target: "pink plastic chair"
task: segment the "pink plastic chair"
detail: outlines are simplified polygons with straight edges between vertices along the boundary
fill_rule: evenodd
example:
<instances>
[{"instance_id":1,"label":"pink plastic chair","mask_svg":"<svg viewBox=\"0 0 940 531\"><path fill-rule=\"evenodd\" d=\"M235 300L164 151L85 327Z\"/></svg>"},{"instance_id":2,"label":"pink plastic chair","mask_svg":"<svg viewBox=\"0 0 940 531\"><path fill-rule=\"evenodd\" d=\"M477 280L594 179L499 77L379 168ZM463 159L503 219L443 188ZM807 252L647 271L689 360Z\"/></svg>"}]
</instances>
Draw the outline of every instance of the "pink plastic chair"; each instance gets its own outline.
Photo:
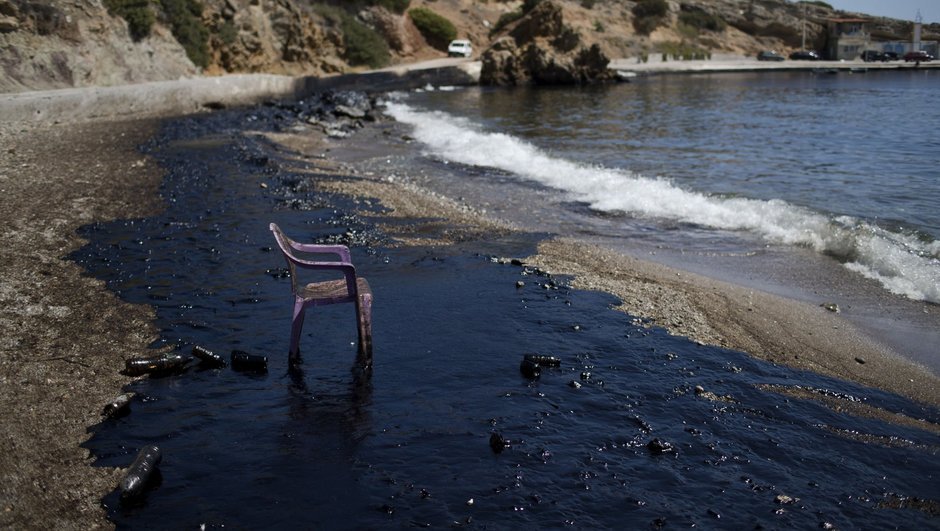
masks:
<instances>
[{"instance_id":1,"label":"pink plastic chair","mask_svg":"<svg viewBox=\"0 0 940 531\"><path fill-rule=\"evenodd\" d=\"M299 359L299 345L306 307L351 302L355 302L358 328L359 347L358 351L361 361L369 368L372 364L372 342L371 319L372 293L369 285L365 278L356 276L355 268L351 262L349 249L342 245L301 244L288 238L275 223L271 223L270 228L288 264L294 297L294 305L289 355L292 360ZM341 272L345 278L302 284L297 274L297 268ZM304 259L297 256L295 252L337 256L339 261L317 261Z\"/></svg>"}]
</instances>

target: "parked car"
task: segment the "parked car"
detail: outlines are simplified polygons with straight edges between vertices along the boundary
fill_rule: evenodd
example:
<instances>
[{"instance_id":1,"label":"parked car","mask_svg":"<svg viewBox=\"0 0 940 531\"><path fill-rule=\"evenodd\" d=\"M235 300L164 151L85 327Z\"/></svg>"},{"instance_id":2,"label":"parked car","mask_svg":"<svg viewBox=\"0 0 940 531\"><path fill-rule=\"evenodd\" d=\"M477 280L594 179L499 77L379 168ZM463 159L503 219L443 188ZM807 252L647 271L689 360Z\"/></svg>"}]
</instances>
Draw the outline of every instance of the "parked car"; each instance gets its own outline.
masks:
<instances>
[{"instance_id":1,"label":"parked car","mask_svg":"<svg viewBox=\"0 0 940 531\"><path fill-rule=\"evenodd\" d=\"M820 55L816 51L803 50L793 52L789 55L789 59L794 60L805 60L816 61L821 59Z\"/></svg>"},{"instance_id":2,"label":"parked car","mask_svg":"<svg viewBox=\"0 0 940 531\"><path fill-rule=\"evenodd\" d=\"M452 40L448 46L448 56L453 57L461 56L466 57L471 57L472 53L472 46L469 40Z\"/></svg>"},{"instance_id":3,"label":"parked car","mask_svg":"<svg viewBox=\"0 0 940 531\"><path fill-rule=\"evenodd\" d=\"M885 53L873 50L864 50L861 55L861 59L866 62L882 62L886 60Z\"/></svg>"},{"instance_id":4,"label":"parked car","mask_svg":"<svg viewBox=\"0 0 940 531\"><path fill-rule=\"evenodd\" d=\"M786 59L775 51L762 51L757 54L757 60L762 61L783 61Z\"/></svg>"},{"instance_id":5,"label":"parked car","mask_svg":"<svg viewBox=\"0 0 940 531\"><path fill-rule=\"evenodd\" d=\"M903 58L906 62L921 61L927 62L932 60L935 58L929 54L925 51L921 50L922 51L912 51L905 54Z\"/></svg>"},{"instance_id":6,"label":"parked car","mask_svg":"<svg viewBox=\"0 0 940 531\"><path fill-rule=\"evenodd\" d=\"M884 53L884 61L895 61L900 59L899 55L895 52L887 51L885 52Z\"/></svg>"}]
</instances>

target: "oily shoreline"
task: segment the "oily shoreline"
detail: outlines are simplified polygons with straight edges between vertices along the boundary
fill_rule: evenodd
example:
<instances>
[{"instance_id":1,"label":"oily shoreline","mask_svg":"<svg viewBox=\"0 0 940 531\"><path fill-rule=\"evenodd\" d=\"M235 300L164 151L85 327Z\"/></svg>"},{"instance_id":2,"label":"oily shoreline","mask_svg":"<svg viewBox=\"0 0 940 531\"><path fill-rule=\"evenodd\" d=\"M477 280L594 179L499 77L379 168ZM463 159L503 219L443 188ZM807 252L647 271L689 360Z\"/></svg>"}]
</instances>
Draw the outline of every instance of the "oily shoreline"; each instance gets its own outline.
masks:
<instances>
[{"instance_id":1,"label":"oily shoreline","mask_svg":"<svg viewBox=\"0 0 940 531\"><path fill-rule=\"evenodd\" d=\"M91 278L66 256L85 244L76 229L91 222L146 216L160 208L158 190L163 172L136 148L156 132L157 121L77 123L69 126L6 126L0 129L0 223L4 227L0 263L2 281L0 313L0 419L0 467L4 480L0 486L0 527L7 529L90 529L110 526L100 499L117 485L121 471L91 466L94 460L81 444L89 438L89 427L101 421L100 411L132 379L119 373L125 358L147 354L147 347L157 336L152 308L123 302L99 280Z\"/></svg>"},{"instance_id":2,"label":"oily shoreline","mask_svg":"<svg viewBox=\"0 0 940 531\"><path fill-rule=\"evenodd\" d=\"M573 287L608 292L622 299L619 309L654 326L666 328L671 334L689 337L692 341L738 350L767 361L860 383L934 405L940 405L940 378L861 332L856 326L825 308L694 274L571 239L555 237L542 241L535 256L517 258L555 274L574 275ZM508 224L410 183L406 175L391 180L349 164L330 159L329 152L341 150L368 151L372 143L366 133L339 141L306 133L271 135L270 139L289 152L304 154L328 154L317 161L319 168L334 171L337 179L319 179L318 186L354 197L377 199L393 217L443 219L459 228L441 234L440 244L514 229ZM382 229L403 242L426 245L432 242L409 233L397 233L401 225L386 225Z\"/></svg>"},{"instance_id":3,"label":"oily shoreline","mask_svg":"<svg viewBox=\"0 0 940 531\"><path fill-rule=\"evenodd\" d=\"M156 132L158 121L128 121L0 129L0 186L4 226L2 310L0 317L0 381L4 383L0 401L4 407L1 469L6 480L0 492L0 525L11 528L111 528L99 500L116 486L121 470L96 467L81 445L89 437L88 428L100 421L99 410L131 380L118 372L125 358L144 354L156 335L153 309L121 302L102 282L89 278L66 256L84 243L75 230L88 223L148 215L161 207L157 193L163 171L136 149ZM608 291L623 299L623 310L698 341L741 350L769 360L865 383L934 405L939 404L937 379L865 340L843 320L813 307L723 284L571 241L545 240L534 257L517 257L555 273L575 275L575 287ZM267 137L298 158L298 172L312 160L317 188L378 201L389 211L381 216L430 220L423 223L384 224L382 228L404 245L446 245L453 241L484 239L511 232L514 228L401 180L392 181L320 155L340 146L369 141L365 135L335 141L309 128L295 133L268 133ZM780 330L793 331L781 338Z\"/></svg>"}]
</instances>

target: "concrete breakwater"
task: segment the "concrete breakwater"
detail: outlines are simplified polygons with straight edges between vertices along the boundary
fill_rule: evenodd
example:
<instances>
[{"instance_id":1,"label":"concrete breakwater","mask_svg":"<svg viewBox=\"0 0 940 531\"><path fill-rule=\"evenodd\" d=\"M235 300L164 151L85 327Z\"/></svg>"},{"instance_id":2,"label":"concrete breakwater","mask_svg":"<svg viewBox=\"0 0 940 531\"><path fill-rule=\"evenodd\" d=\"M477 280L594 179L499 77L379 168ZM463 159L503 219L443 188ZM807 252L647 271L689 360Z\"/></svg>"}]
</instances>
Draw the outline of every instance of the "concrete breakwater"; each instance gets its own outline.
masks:
<instances>
[{"instance_id":1,"label":"concrete breakwater","mask_svg":"<svg viewBox=\"0 0 940 531\"><path fill-rule=\"evenodd\" d=\"M266 74L238 74L214 77L202 77L119 86L65 89L6 94L0 94L0 115L6 123L46 124L185 115L212 109L250 105L273 99L300 99L324 90L339 89L382 92L412 89L428 85L441 86L463 86L479 84L481 63L467 59L442 59L379 70L325 77L305 76L296 77ZM764 62L741 56L723 55L707 60L683 61L663 61L654 56L643 62L636 59L615 59L610 62L609 69L619 72L621 80L636 76L674 74L792 71L810 71L827 73L876 71L909 69L940 70L940 62L913 64L900 62L880 63L825 61L796 61Z\"/></svg>"},{"instance_id":2,"label":"concrete breakwater","mask_svg":"<svg viewBox=\"0 0 940 531\"><path fill-rule=\"evenodd\" d=\"M84 122L88 121L185 115L211 109L252 105L271 99L300 99L324 90L343 89L378 91L406 90L427 85L473 85L479 81L479 63L462 60L439 60L398 68L326 77L301 76L297 77L262 74L245 74L194 78L108 87L78 88L7 94L0 95L0 115L6 123L45 124Z\"/></svg>"}]
</instances>

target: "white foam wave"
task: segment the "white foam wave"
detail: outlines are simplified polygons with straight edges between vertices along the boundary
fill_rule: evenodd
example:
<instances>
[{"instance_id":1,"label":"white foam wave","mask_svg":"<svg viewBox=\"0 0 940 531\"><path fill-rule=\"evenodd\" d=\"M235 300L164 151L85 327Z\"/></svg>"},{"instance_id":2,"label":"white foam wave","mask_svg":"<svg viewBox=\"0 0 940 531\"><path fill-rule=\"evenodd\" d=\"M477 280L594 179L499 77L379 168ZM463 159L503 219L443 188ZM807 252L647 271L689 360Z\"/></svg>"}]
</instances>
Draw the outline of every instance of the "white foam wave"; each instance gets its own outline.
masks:
<instances>
[{"instance_id":1,"label":"white foam wave","mask_svg":"<svg viewBox=\"0 0 940 531\"><path fill-rule=\"evenodd\" d=\"M482 131L470 121L440 112L421 111L402 103L387 103L387 113L399 121L414 126L414 137L425 145L435 155L458 163L496 168L567 192L597 210L673 220L718 229L754 232L772 243L804 246L842 258L850 269L878 281L890 291L914 299L940 303L940 242L934 241L926 244L914 236L892 233L850 217L835 218L779 200L763 200L713 196L683 189L664 179L646 177L621 170L585 165L549 155L531 144L506 134Z\"/></svg>"}]
</instances>

